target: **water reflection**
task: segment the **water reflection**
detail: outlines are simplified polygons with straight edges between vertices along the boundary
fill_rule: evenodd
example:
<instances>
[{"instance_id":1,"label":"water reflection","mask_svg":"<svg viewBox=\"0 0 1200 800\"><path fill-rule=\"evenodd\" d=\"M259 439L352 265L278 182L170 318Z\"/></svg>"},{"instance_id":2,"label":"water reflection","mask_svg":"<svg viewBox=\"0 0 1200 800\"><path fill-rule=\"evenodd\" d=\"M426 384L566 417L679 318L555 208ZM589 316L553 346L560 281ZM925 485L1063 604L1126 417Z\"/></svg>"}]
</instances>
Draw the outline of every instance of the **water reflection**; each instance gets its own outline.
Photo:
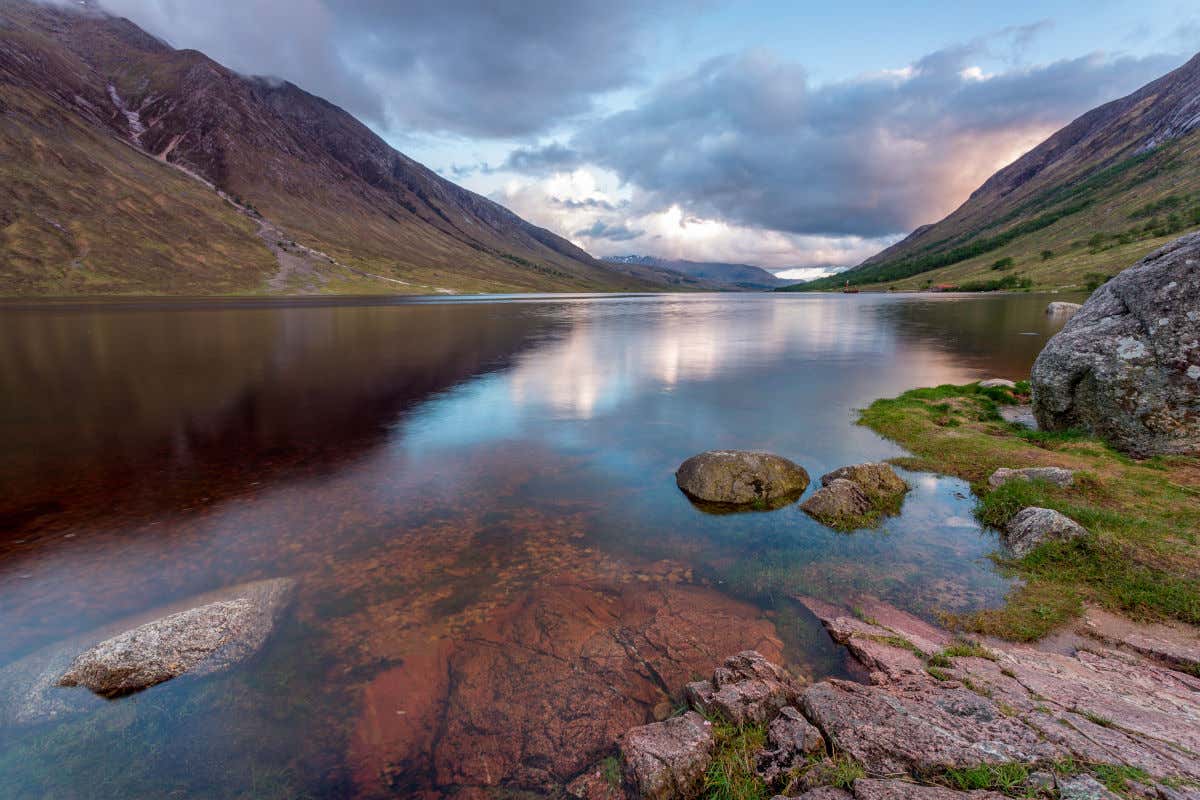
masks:
<instances>
[{"instance_id":1,"label":"water reflection","mask_svg":"<svg viewBox=\"0 0 1200 800\"><path fill-rule=\"evenodd\" d=\"M863 296L687 296L380 305L11 310L0 314L0 431L8 444L0 460L0 680L30 673L65 639L221 586L285 574L299 580L296 607L259 661L212 681L162 686L78 718L0 729L0 794L7 796L432 796L501 785L548 792L601 755L617 731L660 713L666 694L731 650L753 645L813 676L841 672L841 655L793 600L804 593L836 598L868 590L921 613L994 604L1007 587L983 557L994 545L973 521L961 482L917 474L903 514L871 532L843 535L822 528L792 506L773 513L713 517L699 512L675 489L672 472L685 457L712 447L765 448L784 454L817 474L844 463L899 455L897 448L854 424L853 408L913 386L1024 374L1052 327L1039 297L915 298Z\"/></svg>"}]
</instances>

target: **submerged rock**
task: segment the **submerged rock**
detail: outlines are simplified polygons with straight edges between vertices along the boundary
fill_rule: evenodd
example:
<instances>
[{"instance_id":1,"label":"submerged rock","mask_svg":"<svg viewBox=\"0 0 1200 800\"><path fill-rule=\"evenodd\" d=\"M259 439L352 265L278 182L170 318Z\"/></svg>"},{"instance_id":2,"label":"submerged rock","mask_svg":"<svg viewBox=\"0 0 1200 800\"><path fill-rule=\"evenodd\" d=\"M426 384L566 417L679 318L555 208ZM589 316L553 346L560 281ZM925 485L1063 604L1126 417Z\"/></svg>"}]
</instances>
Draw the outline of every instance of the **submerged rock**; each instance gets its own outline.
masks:
<instances>
[{"instance_id":1,"label":"submerged rock","mask_svg":"<svg viewBox=\"0 0 1200 800\"><path fill-rule=\"evenodd\" d=\"M83 686L104 697L115 697L144 689L186 673L200 676L223 670L255 653L273 629L279 613L290 596L292 580L280 579L253 585L256 589L230 599L217 601L160 618L101 642L75 658L71 666L59 679L58 684L65 687Z\"/></svg>"},{"instance_id":2,"label":"submerged rock","mask_svg":"<svg viewBox=\"0 0 1200 800\"><path fill-rule=\"evenodd\" d=\"M1033 406L1041 429L1087 428L1119 449L1139 457L1161 454L1190 454L1200 452L1200 233L1190 233L1150 255L1100 287L1041 352L1032 369Z\"/></svg>"},{"instance_id":3,"label":"submerged rock","mask_svg":"<svg viewBox=\"0 0 1200 800\"><path fill-rule=\"evenodd\" d=\"M834 528L848 528L854 526L872 510L872 502L858 484L848 479L839 478L831 481L801 504L801 508L822 523Z\"/></svg>"},{"instance_id":4,"label":"submerged rock","mask_svg":"<svg viewBox=\"0 0 1200 800\"><path fill-rule=\"evenodd\" d=\"M906 493L910 487L888 463L874 462L842 467L822 476L821 480L822 486L829 486L834 480L845 479L854 482L871 501L894 499Z\"/></svg>"},{"instance_id":5,"label":"submerged rock","mask_svg":"<svg viewBox=\"0 0 1200 800\"><path fill-rule=\"evenodd\" d=\"M1088 531L1070 518L1055 510L1037 507L1028 507L1017 513L1006 525L1002 537L1009 549L1018 557L1023 557L1041 544L1048 541L1065 541L1089 535Z\"/></svg>"},{"instance_id":6,"label":"submerged rock","mask_svg":"<svg viewBox=\"0 0 1200 800\"><path fill-rule=\"evenodd\" d=\"M689 800L698 797L703 787L704 774L711 760L715 743L711 724L693 710L680 716L631 729L620 740L626 782L634 789L637 797L649 800Z\"/></svg>"},{"instance_id":7,"label":"submerged rock","mask_svg":"<svg viewBox=\"0 0 1200 800\"><path fill-rule=\"evenodd\" d=\"M676 472L677 486L691 498L704 502L729 505L772 504L785 503L795 499L806 489L810 481L809 475L802 467L783 457L769 453L746 451L716 450L705 452L687 459Z\"/></svg>"},{"instance_id":8,"label":"submerged rock","mask_svg":"<svg viewBox=\"0 0 1200 800\"><path fill-rule=\"evenodd\" d=\"M738 725L753 723L763 724L772 718L783 708L793 703L797 695L797 687L791 677L781 668L756 651L743 651L725 660L723 666L716 669L711 680L696 681L687 685L686 694L693 707L707 714L717 714Z\"/></svg>"},{"instance_id":9,"label":"submerged rock","mask_svg":"<svg viewBox=\"0 0 1200 800\"><path fill-rule=\"evenodd\" d=\"M994 489L1014 480L1042 480L1064 488L1071 486L1074 481L1074 471L1069 469L1052 467L1037 467L1014 469L1000 467L988 479L989 486Z\"/></svg>"}]
</instances>

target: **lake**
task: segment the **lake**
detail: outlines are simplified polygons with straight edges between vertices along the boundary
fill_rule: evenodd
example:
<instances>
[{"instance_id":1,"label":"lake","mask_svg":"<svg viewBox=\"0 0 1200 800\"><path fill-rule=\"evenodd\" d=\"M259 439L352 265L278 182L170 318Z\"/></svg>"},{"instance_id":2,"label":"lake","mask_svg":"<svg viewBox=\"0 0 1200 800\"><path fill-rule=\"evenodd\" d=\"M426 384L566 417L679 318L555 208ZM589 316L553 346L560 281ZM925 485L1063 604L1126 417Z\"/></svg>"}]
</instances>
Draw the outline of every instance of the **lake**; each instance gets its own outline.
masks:
<instances>
[{"instance_id":1,"label":"lake","mask_svg":"<svg viewBox=\"0 0 1200 800\"><path fill-rule=\"evenodd\" d=\"M855 409L910 388L994 377L1023 378L1057 324L1043 313L1048 295L578 295L428 300L152 301L0 305L0 796L7 798L511 797L507 790L547 794L609 753L616 733L669 713L682 687L740 648L755 647L806 677L857 676L796 598L807 594L841 602L869 592L925 617L998 605L1010 585L988 558L998 539L974 522L969 487L957 479L912 473L903 512L874 530L843 534L822 527L794 506L768 512L707 514L676 489L673 472L686 457L713 448L764 449L787 456L816 477L841 465L903 455L901 449L855 424ZM29 689L70 646L188 606L188 598L243 583L281 576L296 580L294 600L261 653L225 673L171 681L113 702L94 699L84 689Z\"/></svg>"}]
</instances>

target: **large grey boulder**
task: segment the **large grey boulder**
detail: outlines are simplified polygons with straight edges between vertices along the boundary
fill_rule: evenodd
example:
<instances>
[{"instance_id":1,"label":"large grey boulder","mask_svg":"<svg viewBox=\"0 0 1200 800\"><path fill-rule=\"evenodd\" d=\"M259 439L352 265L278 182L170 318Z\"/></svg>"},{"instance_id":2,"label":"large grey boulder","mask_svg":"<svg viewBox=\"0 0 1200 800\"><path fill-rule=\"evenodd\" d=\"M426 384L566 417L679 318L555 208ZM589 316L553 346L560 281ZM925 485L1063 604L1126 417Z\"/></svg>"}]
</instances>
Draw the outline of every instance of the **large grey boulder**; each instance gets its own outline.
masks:
<instances>
[{"instance_id":1,"label":"large grey boulder","mask_svg":"<svg viewBox=\"0 0 1200 800\"><path fill-rule=\"evenodd\" d=\"M810 481L809 475L802 467L783 457L765 452L727 450L713 450L691 457L682 464L676 473L677 483L680 489L693 499L709 503L729 505L774 505L795 500L807 487Z\"/></svg>"},{"instance_id":2,"label":"large grey boulder","mask_svg":"<svg viewBox=\"0 0 1200 800\"><path fill-rule=\"evenodd\" d=\"M58 685L66 687L83 686L104 697L115 697L141 690L187 673L196 677L217 672L243 660L258 650L274 627L277 617L290 595L292 580L279 579L250 585L238 596L213 602L162 617L102 641L76 657L70 667L59 679Z\"/></svg>"},{"instance_id":3,"label":"large grey boulder","mask_svg":"<svg viewBox=\"0 0 1200 800\"><path fill-rule=\"evenodd\" d=\"M693 710L664 721L634 728L624 734L619 743L624 765L624 778L639 798L650 800L689 800L698 797L703 787L704 774L712 758L715 742L711 724Z\"/></svg>"},{"instance_id":4,"label":"large grey boulder","mask_svg":"<svg viewBox=\"0 0 1200 800\"><path fill-rule=\"evenodd\" d=\"M1023 557L1039 545L1048 541L1065 541L1087 536L1088 531L1073 520L1055 510L1037 507L1028 507L1020 511L1007 523L1002 538L1016 557Z\"/></svg>"},{"instance_id":5,"label":"large grey boulder","mask_svg":"<svg viewBox=\"0 0 1200 800\"><path fill-rule=\"evenodd\" d=\"M1101 286L1040 353L1031 372L1034 409L1040 428L1053 431L1076 427L1091 430L1114 446L1137 457L1165 454L1200 454L1200 232L1185 236L1152 254Z\"/></svg>"}]
</instances>

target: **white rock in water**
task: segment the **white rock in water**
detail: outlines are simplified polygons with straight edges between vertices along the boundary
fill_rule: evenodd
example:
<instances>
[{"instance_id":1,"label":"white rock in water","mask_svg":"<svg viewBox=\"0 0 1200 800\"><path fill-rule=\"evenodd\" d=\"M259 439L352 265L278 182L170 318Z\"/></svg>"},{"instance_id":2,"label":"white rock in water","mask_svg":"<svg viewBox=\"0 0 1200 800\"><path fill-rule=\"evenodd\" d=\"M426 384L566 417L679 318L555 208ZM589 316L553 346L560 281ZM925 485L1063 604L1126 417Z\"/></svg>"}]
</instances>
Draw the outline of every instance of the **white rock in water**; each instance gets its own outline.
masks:
<instances>
[{"instance_id":1,"label":"white rock in water","mask_svg":"<svg viewBox=\"0 0 1200 800\"><path fill-rule=\"evenodd\" d=\"M1073 314L1082 308L1082 304L1062 301L1055 301L1048 304L1046 310L1046 314L1055 316L1062 315L1069 315Z\"/></svg>"},{"instance_id":2,"label":"white rock in water","mask_svg":"<svg viewBox=\"0 0 1200 800\"><path fill-rule=\"evenodd\" d=\"M1013 381L1005 379L994 378L981 381L979 383L979 388L1000 388L1015 389L1017 385Z\"/></svg>"},{"instance_id":3,"label":"white rock in water","mask_svg":"<svg viewBox=\"0 0 1200 800\"><path fill-rule=\"evenodd\" d=\"M102 641L78 656L58 681L59 686L84 686L101 696L114 697L138 691L187 673L193 676L201 676L225 669L257 651L273 629L278 615L289 598L293 582L287 578L250 585L257 589L242 596L210 603L166 616Z\"/></svg>"}]
</instances>

